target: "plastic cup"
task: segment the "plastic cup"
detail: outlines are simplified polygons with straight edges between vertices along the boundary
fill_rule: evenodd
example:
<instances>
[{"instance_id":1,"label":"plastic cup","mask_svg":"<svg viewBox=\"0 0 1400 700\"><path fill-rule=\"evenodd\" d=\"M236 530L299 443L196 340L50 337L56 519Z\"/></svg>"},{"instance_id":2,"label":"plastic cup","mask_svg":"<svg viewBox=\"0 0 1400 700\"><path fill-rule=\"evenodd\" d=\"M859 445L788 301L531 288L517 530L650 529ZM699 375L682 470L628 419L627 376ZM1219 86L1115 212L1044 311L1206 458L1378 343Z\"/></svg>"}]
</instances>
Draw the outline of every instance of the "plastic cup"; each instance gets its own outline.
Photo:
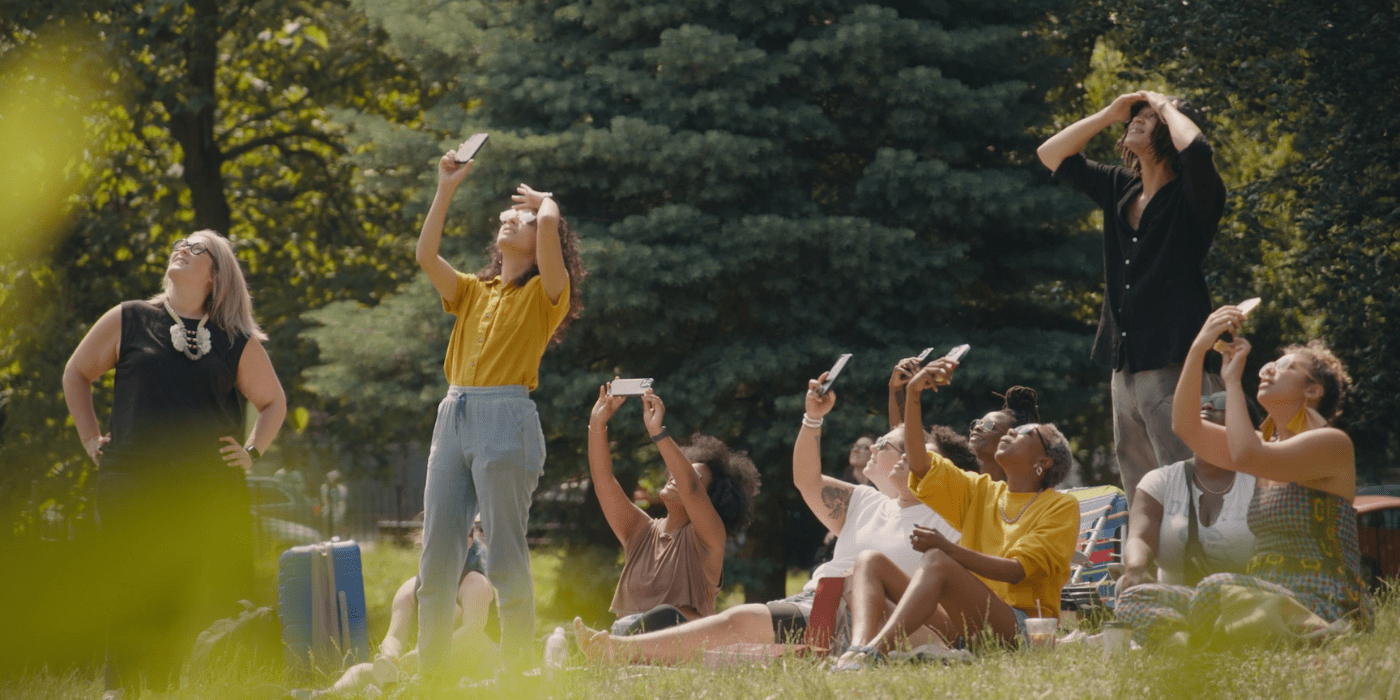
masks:
<instances>
[{"instance_id":1,"label":"plastic cup","mask_svg":"<svg viewBox=\"0 0 1400 700\"><path fill-rule=\"evenodd\" d=\"M1026 629L1030 647L1034 649L1043 648L1051 648L1055 646L1058 624L1058 618L1028 618L1025 622Z\"/></svg>"},{"instance_id":2,"label":"plastic cup","mask_svg":"<svg viewBox=\"0 0 1400 700\"><path fill-rule=\"evenodd\" d=\"M1104 623L1102 629L1103 651L1105 658L1117 655L1125 654L1131 649L1131 628L1127 623L1120 621L1110 621Z\"/></svg>"}]
</instances>

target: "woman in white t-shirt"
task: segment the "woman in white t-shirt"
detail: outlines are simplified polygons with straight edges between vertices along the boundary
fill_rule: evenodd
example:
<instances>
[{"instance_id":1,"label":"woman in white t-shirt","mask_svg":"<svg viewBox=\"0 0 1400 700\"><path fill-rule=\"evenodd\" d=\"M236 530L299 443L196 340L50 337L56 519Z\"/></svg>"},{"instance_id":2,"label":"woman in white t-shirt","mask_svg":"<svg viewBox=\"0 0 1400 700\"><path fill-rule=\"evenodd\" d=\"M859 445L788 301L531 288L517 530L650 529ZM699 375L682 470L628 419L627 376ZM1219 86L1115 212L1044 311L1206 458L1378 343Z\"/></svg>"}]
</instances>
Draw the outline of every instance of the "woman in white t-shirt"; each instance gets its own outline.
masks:
<instances>
[{"instance_id":1,"label":"woman in white t-shirt","mask_svg":"<svg viewBox=\"0 0 1400 700\"><path fill-rule=\"evenodd\" d=\"M1257 483L1254 476L1217 467L1196 456L1191 459L1165 466L1150 472L1140 481L1129 518L1129 538L1124 553L1125 572L1118 585L1120 591L1145 583L1184 584L1184 553L1189 530L1189 506L1194 502L1197 521L1197 537L1212 571L1243 571L1254 551L1254 536L1247 526L1247 511ZM1221 425L1224 421L1225 391L1203 398L1200 410L1202 419ZM1193 467L1189 486L1186 471L1188 464Z\"/></svg>"}]
</instances>

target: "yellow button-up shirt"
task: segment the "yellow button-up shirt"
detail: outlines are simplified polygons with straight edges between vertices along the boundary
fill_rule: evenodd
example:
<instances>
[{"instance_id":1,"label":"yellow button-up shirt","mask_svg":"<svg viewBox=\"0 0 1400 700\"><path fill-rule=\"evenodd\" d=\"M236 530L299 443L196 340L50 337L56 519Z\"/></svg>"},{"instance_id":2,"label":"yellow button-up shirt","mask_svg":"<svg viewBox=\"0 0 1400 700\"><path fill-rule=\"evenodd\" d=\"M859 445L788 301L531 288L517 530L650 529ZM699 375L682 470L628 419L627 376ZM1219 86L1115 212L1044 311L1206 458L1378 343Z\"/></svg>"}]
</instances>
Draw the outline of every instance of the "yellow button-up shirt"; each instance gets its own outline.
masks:
<instances>
[{"instance_id":1,"label":"yellow button-up shirt","mask_svg":"<svg viewBox=\"0 0 1400 700\"><path fill-rule=\"evenodd\" d=\"M445 373L449 384L459 386L491 386L524 385L530 390L537 388L539 362L553 333L568 312L570 292L567 282L556 302L551 303L544 291L541 278L537 275L518 288L498 277L484 283L473 275L459 272L456 296L452 299L442 298L444 310L457 316L444 363Z\"/></svg>"}]
</instances>

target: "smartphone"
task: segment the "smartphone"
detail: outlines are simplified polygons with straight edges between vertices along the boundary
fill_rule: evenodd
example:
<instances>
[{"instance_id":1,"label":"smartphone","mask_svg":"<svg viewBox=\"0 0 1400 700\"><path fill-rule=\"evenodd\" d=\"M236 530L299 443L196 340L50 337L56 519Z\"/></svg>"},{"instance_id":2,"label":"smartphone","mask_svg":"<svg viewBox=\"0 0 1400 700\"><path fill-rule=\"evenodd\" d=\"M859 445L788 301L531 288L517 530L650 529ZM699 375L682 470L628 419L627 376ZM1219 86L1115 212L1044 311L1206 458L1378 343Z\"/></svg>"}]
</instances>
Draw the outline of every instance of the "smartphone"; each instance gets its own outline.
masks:
<instances>
[{"instance_id":1,"label":"smartphone","mask_svg":"<svg viewBox=\"0 0 1400 700\"><path fill-rule=\"evenodd\" d=\"M949 350L947 354L942 358L956 362L960 362L961 358L965 356L970 349L970 344L961 344Z\"/></svg>"},{"instance_id":2,"label":"smartphone","mask_svg":"<svg viewBox=\"0 0 1400 700\"><path fill-rule=\"evenodd\" d=\"M1241 313L1246 315L1249 313L1261 303L1261 298L1257 297L1253 297L1240 302L1237 307Z\"/></svg>"},{"instance_id":3,"label":"smartphone","mask_svg":"<svg viewBox=\"0 0 1400 700\"><path fill-rule=\"evenodd\" d=\"M916 361L921 363L933 352L934 348L932 347L928 347L915 357Z\"/></svg>"},{"instance_id":4,"label":"smartphone","mask_svg":"<svg viewBox=\"0 0 1400 700\"><path fill-rule=\"evenodd\" d=\"M822 396L826 395L831 386L851 357L851 353L846 353L841 355L828 373L826 381L821 384L818 388L818 394Z\"/></svg>"},{"instance_id":5,"label":"smartphone","mask_svg":"<svg viewBox=\"0 0 1400 700\"><path fill-rule=\"evenodd\" d=\"M490 137L486 132L480 132L472 135L456 149L455 159L458 164L464 164L473 158Z\"/></svg>"},{"instance_id":6,"label":"smartphone","mask_svg":"<svg viewBox=\"0 0 1400 700\"><path fill-rule=\"evenodd\" d=\"M653 386L654 380L651 378L633 378L631 379L617 379L611 382L608 393L611 396L642 396Z\"/></svg>"}]
</instances>

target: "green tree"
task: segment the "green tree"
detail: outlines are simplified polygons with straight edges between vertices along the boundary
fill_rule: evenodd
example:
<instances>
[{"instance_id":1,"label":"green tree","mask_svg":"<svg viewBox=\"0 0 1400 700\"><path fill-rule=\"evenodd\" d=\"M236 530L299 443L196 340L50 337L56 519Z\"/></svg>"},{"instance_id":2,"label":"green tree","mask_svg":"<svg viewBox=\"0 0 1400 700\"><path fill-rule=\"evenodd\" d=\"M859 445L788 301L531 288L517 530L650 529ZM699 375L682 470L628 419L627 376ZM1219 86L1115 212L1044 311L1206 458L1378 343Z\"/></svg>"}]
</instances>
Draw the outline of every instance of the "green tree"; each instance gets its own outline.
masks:
<instances>
[{"instance_id":1,"label":"green tree","mask_svg":"<svg viewBox=\"0 0 1400 700\"><path fill-rule=\"evenodd\" d=\"M1396 196L1400 181L1400 144L1394 136L1400 125L1400 69L1391 58L1400 20L1393 2L1329 3L1230 3L1207 0L1183 6L1129 0L1083 3L1078 10L1090 17L1114 16L1118 23L1107 37L1123 52L1125 81L1158 80L1209 108L1213 120L1226 129L1232 142L1225 167L1234 170L1231 207L1210 263L1221 304L1261 294L1266 302L1251 335L1256 341L1254 367L1273 357L1276 346L1319 336L1327 340L1350 369L1355 381L1339 423L1355 439L1362 478L1382 479L1400 456L1400 435L1391 418L1400 408L1400 330L1393 321L1400 312L1400 219Z\"/></svg>"},{"instance_id":2,"label":"green tree","mask_svg":"<svg viewBox=\"0 0 1400 700\"><path fill-rule=\"evenodd\" d=\"M537 396L549 439L549 481L586 475L583 423L599 383L615 375L656 377L674 435L703 430L752 453L766 483L740 573L754 599L781 594L782 572L767 562L802 564L820 532L790 488L790 453L805 384L845 351L856 356L836 388L842 397L826 432L828 464L842 466L851 439L884 426L885 382L895 361L928 346L974 345L956 382L935 399L929 419L958 425L997 404L989 393L1020 382L1042 390L1044 412L1090 448L1106 442L1104 375L1087 358L1101 276L1095 236L1070 232L1061 223L1082 213L1081 203L1061 196L1035 167L1029 126L1047 121L1046 93L1075 75L1071 59L1048 59L1039 24L1058 2L947 4L823 2L628 5L614 2L509 5L492 14L471 3L440 3L432 21L382 19L404 60L444 76L445 101L427 110L446 137L481 128L494 132L452 221L479 221L506 205L507 190L521 180L554 192L582 238L589 268L584 315L561 347L546 352ZM621 473L659 468L630 408L615 420ZM383 145L394 163L408 137ZM464 35L476 50L453 51Z\"/></svg>"},{"instance_id":3,"label":"green tree","mask_svg":"<svg viewBox=\"0 0 1400 700\"><path fill-rule=\"evenodd\" d=\"M314 406L316 398L299 390L299 373L314 357L298 337L303 312L339 298L373 302L398 286L412 268L411 245L399 235L403 194L364 187L367 177L344 141L347 127L333 116L346 108L396 123L416 120L420 99L429 93L415 72L383 51L384 35L370 27L362 13L337 0L298 2L26 2L0 1L0 59L26 50L49 56L66 69L89 77L83 141L97 146L70 149L67 174L81 184L55 239L1 260L5 286L19 290L0 299L9 323L0 353L0 389L6 398L0 458L9 468L0 477L0 504L8 518L38 503L80 504L88 464L71 430L60 389L63 363L92 322L117 302L156 293L171 242L200 227L214 227L232 238L248 273L258 318L273 338L268 347L294 407ZM2 76L7 90L32 89L34 72L24 69Z\"/></svg>"}]
</instances>

